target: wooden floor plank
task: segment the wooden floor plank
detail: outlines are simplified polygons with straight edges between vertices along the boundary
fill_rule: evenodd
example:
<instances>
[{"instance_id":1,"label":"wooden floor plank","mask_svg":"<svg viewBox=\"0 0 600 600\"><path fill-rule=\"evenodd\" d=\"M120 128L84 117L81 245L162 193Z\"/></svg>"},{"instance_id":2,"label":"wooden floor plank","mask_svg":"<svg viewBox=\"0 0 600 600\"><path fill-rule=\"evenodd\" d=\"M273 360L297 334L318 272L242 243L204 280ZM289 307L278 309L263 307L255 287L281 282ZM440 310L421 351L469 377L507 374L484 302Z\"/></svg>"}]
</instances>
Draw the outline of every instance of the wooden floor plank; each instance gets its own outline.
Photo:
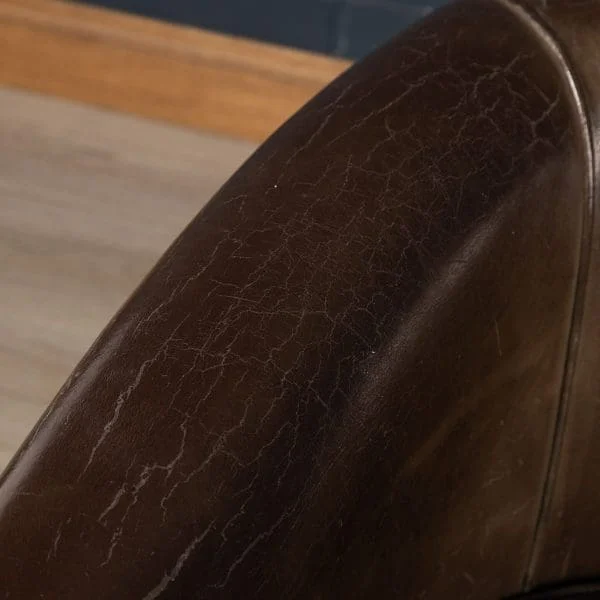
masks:
<instances>
[{"instance_id":1,"label":"wooden floor plank","mask_svg":"<svg viewBox=\"0 0 600 600\"><path fill-rule=\"evenodd\" d=\"M0 84L46 93L170 122L258 141L263 140L322 88L349 66L348 61L210 32L60 0L0 0Z\"/></svg>"}]
</instances>

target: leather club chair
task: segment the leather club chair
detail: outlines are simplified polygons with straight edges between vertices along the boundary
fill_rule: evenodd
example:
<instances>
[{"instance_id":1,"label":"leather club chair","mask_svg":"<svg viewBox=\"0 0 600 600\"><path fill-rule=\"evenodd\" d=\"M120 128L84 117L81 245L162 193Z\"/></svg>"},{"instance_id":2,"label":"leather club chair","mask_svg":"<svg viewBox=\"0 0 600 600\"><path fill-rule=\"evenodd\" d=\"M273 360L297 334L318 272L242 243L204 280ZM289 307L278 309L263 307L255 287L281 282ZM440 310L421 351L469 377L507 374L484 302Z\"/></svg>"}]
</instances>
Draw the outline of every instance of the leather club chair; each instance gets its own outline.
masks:
<instances>
[{"instance_id":1,"label":"leather club chair","mask_svg":"<svg viewBox=\"0 0 600 600\"><path fill-rule=\"evenodd\" d=\"M178 238L93 345L3 474L0 487L0 597L8 599L308 599L497 600L512 596L592 600L600 595L600 464L600 232L596 217L600 129L600 0L464 0L441 9L352 68L323 91L259 148Z\"/></svg>"}]
</instances>

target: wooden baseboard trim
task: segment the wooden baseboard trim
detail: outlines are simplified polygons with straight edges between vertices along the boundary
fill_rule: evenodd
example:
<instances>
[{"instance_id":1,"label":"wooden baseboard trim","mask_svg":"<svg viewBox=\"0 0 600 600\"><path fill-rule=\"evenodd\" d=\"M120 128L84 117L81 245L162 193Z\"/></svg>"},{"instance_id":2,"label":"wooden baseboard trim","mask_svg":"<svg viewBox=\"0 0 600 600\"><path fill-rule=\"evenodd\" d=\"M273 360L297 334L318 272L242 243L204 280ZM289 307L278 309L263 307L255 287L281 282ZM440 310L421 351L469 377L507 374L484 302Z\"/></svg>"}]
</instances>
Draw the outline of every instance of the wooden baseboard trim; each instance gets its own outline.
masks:
<instances>
[{"instance_id":1,"label":"wooden baseboard trim","mask_svg":"<svg viewBox=\"0 0 600 600\"><path fill-rule=\"evenodd\" d=\"M258 141L262 141L315 94L350 65L348 61L162 22L62 0L0 0L0 84L58 96L156 119Z\"/></svg>"}]
</instances>

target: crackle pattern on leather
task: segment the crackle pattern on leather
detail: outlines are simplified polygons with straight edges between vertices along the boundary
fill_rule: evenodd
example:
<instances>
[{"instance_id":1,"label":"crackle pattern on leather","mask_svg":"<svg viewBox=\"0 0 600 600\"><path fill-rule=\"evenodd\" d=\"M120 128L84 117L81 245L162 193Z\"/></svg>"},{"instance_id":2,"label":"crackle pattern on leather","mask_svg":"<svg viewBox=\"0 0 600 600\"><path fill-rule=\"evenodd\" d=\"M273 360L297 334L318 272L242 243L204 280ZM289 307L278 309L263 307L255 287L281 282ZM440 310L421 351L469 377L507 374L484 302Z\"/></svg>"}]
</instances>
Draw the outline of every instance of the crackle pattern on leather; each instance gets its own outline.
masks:
<instances>
[{"instance_id":1,"label":"crackle pattern on leather","mask_svg":"<svg viewBox=\"0 0 600 600\"><path fill-rule=\"evenodd\" d=\"M465 598L490 599L519 590L533 538L555 422L572 313L586 191L583 135L571 94L547 48L509 10L494 3L469 1L444 9L353 68L324 91L256 152L187 228L93 346L5 473L0 488L0 568L3 598Z\"/></svg>"}]
</instances>

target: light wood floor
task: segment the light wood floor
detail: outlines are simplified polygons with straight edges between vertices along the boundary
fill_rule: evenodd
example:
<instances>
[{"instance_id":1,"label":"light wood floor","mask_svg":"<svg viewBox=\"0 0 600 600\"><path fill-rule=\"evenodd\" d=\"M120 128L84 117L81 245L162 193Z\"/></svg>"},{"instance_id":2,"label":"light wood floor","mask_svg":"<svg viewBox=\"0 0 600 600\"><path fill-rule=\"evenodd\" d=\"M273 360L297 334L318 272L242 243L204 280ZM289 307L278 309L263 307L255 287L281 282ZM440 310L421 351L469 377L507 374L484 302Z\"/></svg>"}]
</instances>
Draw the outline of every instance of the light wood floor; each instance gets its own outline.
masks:
<instances>
[{"instance_id":1,"label":"light wood floor","mask_svg":"<svg viewBox=\"0 0 600 600\"><path fill-rule=\"evenodd\" d=\"M0 471L8 461L86 349L171 241L253 149L250 143L190 131L0 87Z\"/></svg>"}]
</instances>

